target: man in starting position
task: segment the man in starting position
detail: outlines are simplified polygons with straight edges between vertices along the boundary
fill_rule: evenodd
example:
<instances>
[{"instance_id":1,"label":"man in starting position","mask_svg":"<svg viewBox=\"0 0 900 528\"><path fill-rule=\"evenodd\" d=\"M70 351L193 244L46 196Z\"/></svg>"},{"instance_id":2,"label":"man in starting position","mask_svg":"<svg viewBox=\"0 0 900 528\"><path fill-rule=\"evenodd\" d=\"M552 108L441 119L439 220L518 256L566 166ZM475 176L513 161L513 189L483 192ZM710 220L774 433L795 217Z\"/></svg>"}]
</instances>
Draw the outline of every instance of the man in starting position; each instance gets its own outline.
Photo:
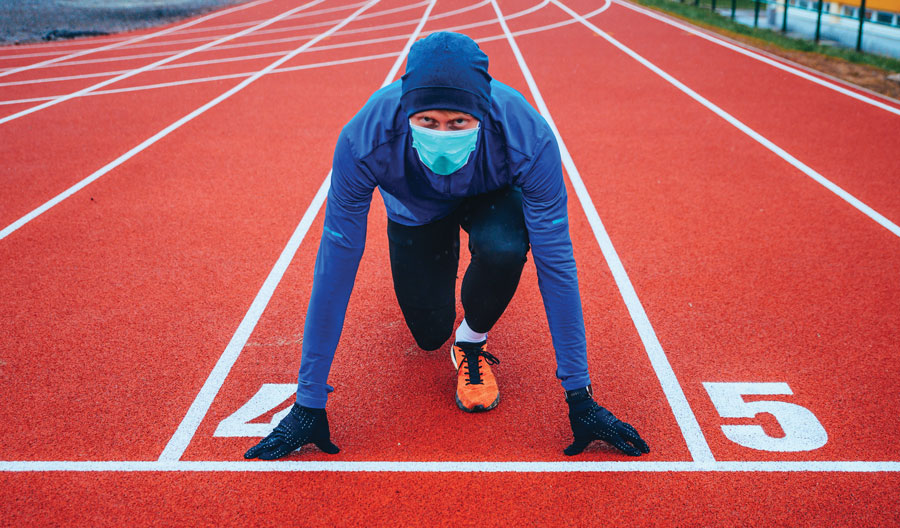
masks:
<instances>
[{"instance_id":1,"label":"man in starting position","mask_svg":"<svg viewBox=\"0 0 900 528\"><path fill-rule=\"evenodd\" d=\"M465 312L449 351L458 376L456 402L463 412L483 412L494 408L501 398L491 366L500 360L487 350L487 335L506 308L516 290L530 245L556 355L557 375L565 392L575 442L563 451L568 455L579 454L592 440L604 440L632 457L650 451L635 429L593 401L588 370L584 324L567 218L567 201L558 146L550 127L519 93L488 75L488 58L473 40L458 33L438 32L413 44L403 78L376 92L341 132L335 151L323 233L316 260L313 287L305 324L296 403L273 432L245 453L246 458L277 459L310 442L329 454L339 450L331 441L325 407L328 394L334 389L326 383L366 238L367 215L373 191L377 186L387 208L389 249L394 288L404 318L419 347L436 351L450 338L456 317L455 285L459 253L459 228L468 231L471 262L462 281L461 300Z\"/></svg>"}]
</instances>

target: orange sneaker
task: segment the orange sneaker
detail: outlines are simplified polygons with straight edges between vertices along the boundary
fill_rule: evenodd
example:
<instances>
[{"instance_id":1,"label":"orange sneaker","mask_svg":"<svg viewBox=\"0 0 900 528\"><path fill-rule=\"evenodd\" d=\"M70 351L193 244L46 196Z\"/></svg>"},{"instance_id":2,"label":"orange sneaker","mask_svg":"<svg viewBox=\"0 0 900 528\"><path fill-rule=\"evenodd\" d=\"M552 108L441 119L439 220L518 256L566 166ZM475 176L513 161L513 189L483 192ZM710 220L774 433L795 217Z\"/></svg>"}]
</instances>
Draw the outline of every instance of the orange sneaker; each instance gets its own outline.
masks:
<instances>
[{"instance_id":1,"label":"orange sneaker","mask_svg":"<svg viewBox=\"0 0 900 528\"><path fill-rule=\"evenodd\" d=\"M459 408L466 412L483 412L495 408L499 402L499 392L497 382L491 370L490 365L499 363L499 359L485 351L486 340L479 343L456 342L451 346L451 358L457 371L457 384L456 401Z\"/></svg>"}]
</instances>

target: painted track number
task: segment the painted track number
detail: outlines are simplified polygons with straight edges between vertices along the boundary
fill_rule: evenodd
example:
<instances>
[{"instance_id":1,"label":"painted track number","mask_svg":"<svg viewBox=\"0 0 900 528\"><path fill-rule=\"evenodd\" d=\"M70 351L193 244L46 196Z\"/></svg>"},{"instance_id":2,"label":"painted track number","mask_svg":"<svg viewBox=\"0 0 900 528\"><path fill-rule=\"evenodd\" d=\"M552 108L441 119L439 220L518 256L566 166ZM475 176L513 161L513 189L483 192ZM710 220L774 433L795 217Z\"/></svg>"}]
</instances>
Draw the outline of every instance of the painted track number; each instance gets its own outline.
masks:
<instances>
[{"instance_id":1,"label":"painted track number","mask_svg":"<svg viewBox=\"0 0 900 528\"><path fill-rule=\"evenodd\" d=\"M724 418L752 418L761 413L768 413L774 416L784 432L784 437L774 437L767 435L760 425L722 425L723 432L728 439L744 447L765 451L786 452L811 451L824 446L828 439L826 431L812 412L802 406L782 401L745 401L743 395L793 395L787 383L760 383L744 382L732 383L704 382L703 384L720 416Z\"/></svg>"},{"instance_id":2,"label":"painted track number","mask_svg":"<svg viewBox=\"0 0 900 528\"><path fill-rule=\"evenodd\" d=\"M269 423L250 423L255 419L282 404L296 392L296 384L263 384L255 395L246 403L231 415L220 422L213 435L215 437L266 437L290 410L289 406L275 414Z\"/></svg>"}]
</instances>

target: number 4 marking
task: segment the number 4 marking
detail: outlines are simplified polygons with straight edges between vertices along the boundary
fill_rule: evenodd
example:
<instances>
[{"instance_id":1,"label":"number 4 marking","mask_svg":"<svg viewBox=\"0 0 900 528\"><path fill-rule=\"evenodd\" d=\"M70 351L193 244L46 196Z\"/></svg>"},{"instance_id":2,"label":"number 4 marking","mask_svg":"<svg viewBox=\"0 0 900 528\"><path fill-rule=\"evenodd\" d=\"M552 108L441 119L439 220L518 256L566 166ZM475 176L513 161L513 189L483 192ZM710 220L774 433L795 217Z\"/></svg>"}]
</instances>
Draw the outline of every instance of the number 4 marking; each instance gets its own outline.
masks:
<instances>
[{"instance_id":1,"label":"number 4 marking","mask_svg":"<svg viewBox=\"0 0 900 528\"><path fill-rule=\"evenodd\" d=\"M787 383L722 383L704 382L703 384L720 416L724 418L752 418L761 413L769 413L774 416L785 433L785 437L777 438L767 435L760 425L723 425L722 430L728 439L742 446L763 451L788 452L808 451L820 448L827 443L827 433L813 413L804 407L795 404L779 401L745 401L741 395L793 395Z\"/></svg>"},{"instance_id":2,"label":"number 4 marking","mask_svg":"<svg viewBox=\"0 0 900 528\"><path fill-rule=\"evenodd\" d=\"M297 384L263 384L255 395L246 403L231 415L220 422L213 436L218 437L266 437L290 410L290 406L274 415L270 423L249 423L253 420L273 409L283 403L295 393Z\"/></svg>"}]
</instances>

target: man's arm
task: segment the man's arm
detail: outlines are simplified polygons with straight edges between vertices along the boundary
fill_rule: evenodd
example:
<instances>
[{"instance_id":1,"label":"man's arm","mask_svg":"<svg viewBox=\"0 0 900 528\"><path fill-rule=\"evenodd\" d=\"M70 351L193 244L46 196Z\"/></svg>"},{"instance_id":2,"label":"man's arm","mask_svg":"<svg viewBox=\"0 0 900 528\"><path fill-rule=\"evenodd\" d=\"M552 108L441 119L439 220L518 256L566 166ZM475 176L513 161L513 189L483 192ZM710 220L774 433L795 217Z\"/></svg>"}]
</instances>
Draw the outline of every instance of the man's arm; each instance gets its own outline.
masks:
<instances>
[{"instance_id":1,"label":"man's arm","mask_svg":"<svg viewBox=\"0 0 900 528\"><path fill-rule=\"evenodd\" d=\"M524 176L519 179L523 194L524 215L537 272L539 286L549 325L557 362L557 375L566 391L590 385L588 370L584 324L576 268L568 226L567 195L563 179L559 149L551 136L544 139Z\"/></svg>"},{"instance_id":2,"label":"man's arm","mask_svg":"<svg viewBox=\"0 0 900 528\"><path fill-rule=\"evenodd\" d=\"M368 212L375 183L357 164L347 137L342 133L335 151L331 180L326 209L324 226L315 264L312 292L305 321L301 362L298 379L297 403L306 407L324 408L328 394L334 389L326 383L341 333L347 307L365 244Z\"/></svg>"},{"instance_id":3,"label":"man's arm","mask_svg":"<svg viewBox=\"0 0 900 528\"><path fill-rule=\"evenodd\" d=\"M316 261L312 292L305 323L301 363L296 401L290 412L271 433L245 453L244 457L268 460L280 458L311 442L326 453L335 454L340 449L330 441L330 432L325 407L328 393L334 389L327 384L327 379L341 333L347 306L365 244L367 218L374 182L357 164L348 140L342 132L335 152L324 225Z\"/></svg>"},{"instance_id":4,"label":"man's arm","mask_svg":"<svg viewBox=\"0 0 900 528\"><path fill-rule=\"evenodd\" d=\"M567 455L578 455L591 441L602 440L631 456L638 456L649 452L649 447L631 425L617 419L611 412L597 404L593 399L588 370L584 324L576 270L568 228L566 188L563 181L559 151L555 140L551 136L545 140L522 181L524 214L538 274L539 285L549 324L557 361L557 374L566 392L570 423L574 437L573 443L563 451Z\"/></svg>"}]
</instances>

